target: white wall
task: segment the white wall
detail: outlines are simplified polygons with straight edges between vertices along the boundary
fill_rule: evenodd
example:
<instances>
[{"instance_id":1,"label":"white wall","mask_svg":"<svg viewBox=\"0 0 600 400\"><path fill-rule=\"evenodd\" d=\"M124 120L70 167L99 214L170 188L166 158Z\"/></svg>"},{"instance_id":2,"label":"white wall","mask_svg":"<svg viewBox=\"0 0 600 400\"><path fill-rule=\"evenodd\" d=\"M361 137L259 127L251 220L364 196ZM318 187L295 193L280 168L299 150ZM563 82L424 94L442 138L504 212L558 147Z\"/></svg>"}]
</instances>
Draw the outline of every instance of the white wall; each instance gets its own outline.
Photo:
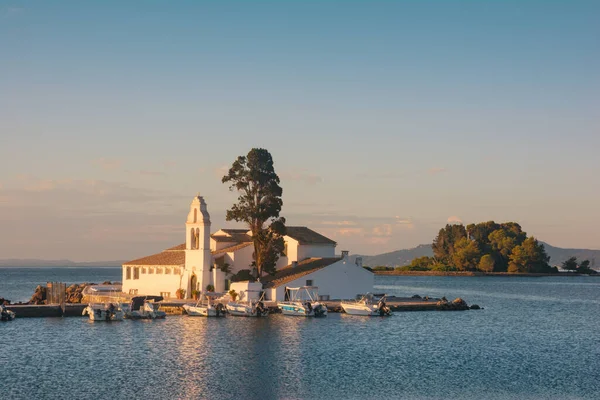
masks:
<instances>
[{"instance_id":1,"label":"white wall","mask_svg":"<svg viewBox=\"0 0 600 400\"><path fill-rule=\"evenodd\" d=\"M169 292L172 298L176 298L176 290L180 288L180 283L185 290L187 284L186 280L181 278L179 274L174 273L174 269L178 268L182 273L184 269L183 266L124 266L123 269L122 289L124 293L128 294L131 289L137 289L137 295L159 295L163 292ZM131 279L126 279L126 271L127 267L131 267ZM134 268L139 268L139 279L134 279ZM169 274L164 273L166 268L170 270ZM148 274L151 267L154 273ZM159 267L162 273L156 273ZM141 273L145 269L145 273Z\"/></svg>"},{"instance_id":2,"label":"white wall","mask_svg":"<svg viewBox=\"0 0 600 400\"><path fill-rule=\"evenodd\" d=\"M374 279L374 274L363 268L358 266L346 259L337 262L331 265L283 285L269 291L268 296L271 301L275 296L277 300L283 300L285 293L285 287L297 287L306 286L308 280L313 280L312 285L317 286L319 295L329 295L330 299L354 299L357 294L363 294L373 291Z\"/></svg>"}]
</instances>

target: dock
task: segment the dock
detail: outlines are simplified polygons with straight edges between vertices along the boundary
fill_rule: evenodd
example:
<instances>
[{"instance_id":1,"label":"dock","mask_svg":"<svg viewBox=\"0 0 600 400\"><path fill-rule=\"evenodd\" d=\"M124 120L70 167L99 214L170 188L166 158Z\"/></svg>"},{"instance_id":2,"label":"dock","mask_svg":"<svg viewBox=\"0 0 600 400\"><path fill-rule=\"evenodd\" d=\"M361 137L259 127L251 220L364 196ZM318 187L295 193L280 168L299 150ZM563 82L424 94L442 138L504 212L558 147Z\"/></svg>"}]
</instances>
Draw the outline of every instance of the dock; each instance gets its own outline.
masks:
<instances>
[{"instance_id":1,"label":"dock","mask_svg":"<svg viewBox=\"0 0 600 400\"><path fill-rule=\"evenodd\" d=\"M474 305L470 307L461 299L457 299L452 302L445 302L444 299L434 298L427 298L413 297L409 298L389 296L386 299L386 304L394 312L427 311L461 311L471 309L479 309L479 306ZM25 304L7 305L6 308L16 313L17 318L65 317L81 317L84 308L87 307L87 303L81 304L72 304L68 303L63 306L58 304L40 305L29 305ZM170 315L181 315L186 314L182 306L186 304L195 304L197 301L190 299L167 299L160 302L161 306L160 309ZM329 313L343 313L341 306L341 300L328 300L326 301L321 301L327 308ZM264 303L271 313L281 313L275 301L265 301Z\"/></svg>"}]
</instances>

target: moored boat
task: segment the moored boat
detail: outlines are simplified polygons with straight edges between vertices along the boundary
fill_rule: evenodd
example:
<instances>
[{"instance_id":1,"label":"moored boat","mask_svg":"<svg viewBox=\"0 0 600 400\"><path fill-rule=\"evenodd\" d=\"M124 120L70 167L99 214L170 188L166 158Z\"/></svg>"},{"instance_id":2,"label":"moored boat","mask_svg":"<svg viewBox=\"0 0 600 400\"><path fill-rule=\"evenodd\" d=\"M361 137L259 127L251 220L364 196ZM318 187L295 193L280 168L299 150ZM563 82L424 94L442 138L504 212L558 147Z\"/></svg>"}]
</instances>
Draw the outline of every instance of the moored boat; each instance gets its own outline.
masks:
<instances>
[{"instance_id":1,"label":"moored boat","mask_svg":"<svg viewBox=\"0 0 600 400\"><path fill-rule=\"evenodd\" d=\"M4 305L0 305L0 321L11 321L15 319L16 315L13 311L7 309Z\"/></svg>"},{"instance_id":2,"label":"moored boat","mask_svg":"<svg viewBox=\"0 0 600 400\"><path fill-rule=\"evenodd\" d=\"M344 312L350 315L371 316L388 316L392 314L390 309L385 302L385 295L375 295L368 293L360 299L356 301L341 301L341 307L343 308Z\"/></svg>"},{"instance_id":3,"label":"moored boat","mask_svg":"<svg viewBox=\"0 0 600 400\"><path fill-rule=\"evenodd\" d=\"M311 317L323 317L327 315L327 310L326 306L318 301L318 287L312 286L302 286L304 287L292 288L286 288L287 296L289 300L277 302L277 305L284 315Z\"/></svg>"},{"instance_id":4,"label":"moored boat","mask_svg":"<svg viewBox=\"0 0 600 400\"><path fill-rule=\"evenodd\" d=\"M220 296L223 294L211 292L206 293L201 293L198 302L194 305L187 304L183 305L184 309L189 316L214 317L224 317L227 312L226 308L223 304L219 303L213 304L215 302L211 302L211 298Z\"/></svg>"},{"instance_id":5,"label":"moored boat","mask_svg":"<svg viewBox=\"0 0 600 400\"><path fill-rule=\"evenodd\" d=\"M82 315L89 315L89 319L92 321L121 321L124 317L124 313L119 303L91 303L83 310Z\"/></svg>"},{"instance_id":6,"label":"moored boat","mask_svg":"<svg viewBox=\"0 0 600 400\"><path fill-rule=\"evenodd\" d=\"M131 299L130 306L125 308L124 317L127 319L164 319L166 315L165 311L160 311L160 306L159 301L163 300L163 296L136 296Z\"/></svg>"},{"instance_id":7,"label":"moored boat","mask_svg":"<svg viewBox=\"0 0 600 400\"><path fill-rule=\"evenodd\" d=\"M257 292L260 293L260 291L256 291L248 290L240 293L240 300L236 301L231 301L227 303L226 308L228 313L233 316L258 317L264 316L268 315L268 309L264 305L263 301L264 293L256 300L252 300L250 297L251 293ZM244 293L248 296L248 300L243 300L242 295L243 297Z\"/></svg>"}]
</instances>

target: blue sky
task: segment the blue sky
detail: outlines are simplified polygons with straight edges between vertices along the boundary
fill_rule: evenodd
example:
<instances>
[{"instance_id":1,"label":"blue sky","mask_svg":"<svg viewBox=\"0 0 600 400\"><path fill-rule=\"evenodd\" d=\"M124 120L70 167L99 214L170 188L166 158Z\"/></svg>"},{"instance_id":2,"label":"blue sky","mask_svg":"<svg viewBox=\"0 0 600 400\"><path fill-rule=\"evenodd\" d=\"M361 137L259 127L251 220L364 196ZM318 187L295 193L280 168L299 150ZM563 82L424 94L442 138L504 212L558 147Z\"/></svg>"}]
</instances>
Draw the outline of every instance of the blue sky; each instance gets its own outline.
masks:
<instances>
[{"instance_id":1,"label":"blue sky","mask_svg":"<svg viewBox=\"0 0 600 400\"><path fill-rule=\"evenodd\" d=\"M447 221L517 220L528 233L557 246L600 248L598 164L600 91L600 3L595 1L335 1L210 2L194 1L157 2L3 1L0 8L0 258L68 258L76 260L132 259L183 241L183 225L190 200L198 191L206 197L215 229L233 224L224 222L224 213L236 198L219 180L233 160L253 147L265 147L272 153L284 190L284 213L290 225L306 225L333 238L352 253L375 254L429 242Z\"/></svg>"}]
</instances>

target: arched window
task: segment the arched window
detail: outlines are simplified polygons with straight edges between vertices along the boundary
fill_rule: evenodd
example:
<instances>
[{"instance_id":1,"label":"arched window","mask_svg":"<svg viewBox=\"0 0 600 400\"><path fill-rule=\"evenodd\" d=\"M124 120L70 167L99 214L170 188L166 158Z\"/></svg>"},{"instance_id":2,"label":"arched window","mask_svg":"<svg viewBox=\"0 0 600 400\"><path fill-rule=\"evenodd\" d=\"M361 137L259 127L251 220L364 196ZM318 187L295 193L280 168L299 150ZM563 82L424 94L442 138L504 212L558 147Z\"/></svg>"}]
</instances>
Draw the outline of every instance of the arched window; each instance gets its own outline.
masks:
<instances>
[{"instance_id":1,"label":"arched window","mask_svg":"<svg viewBox=\"0 0 600 400\"><path fill-rule=\"evenodd\" d=\"M195 207L194 212L194 218L193 222L196 223L197 223L197 210Z\"/></svg>"}]
</instances>

